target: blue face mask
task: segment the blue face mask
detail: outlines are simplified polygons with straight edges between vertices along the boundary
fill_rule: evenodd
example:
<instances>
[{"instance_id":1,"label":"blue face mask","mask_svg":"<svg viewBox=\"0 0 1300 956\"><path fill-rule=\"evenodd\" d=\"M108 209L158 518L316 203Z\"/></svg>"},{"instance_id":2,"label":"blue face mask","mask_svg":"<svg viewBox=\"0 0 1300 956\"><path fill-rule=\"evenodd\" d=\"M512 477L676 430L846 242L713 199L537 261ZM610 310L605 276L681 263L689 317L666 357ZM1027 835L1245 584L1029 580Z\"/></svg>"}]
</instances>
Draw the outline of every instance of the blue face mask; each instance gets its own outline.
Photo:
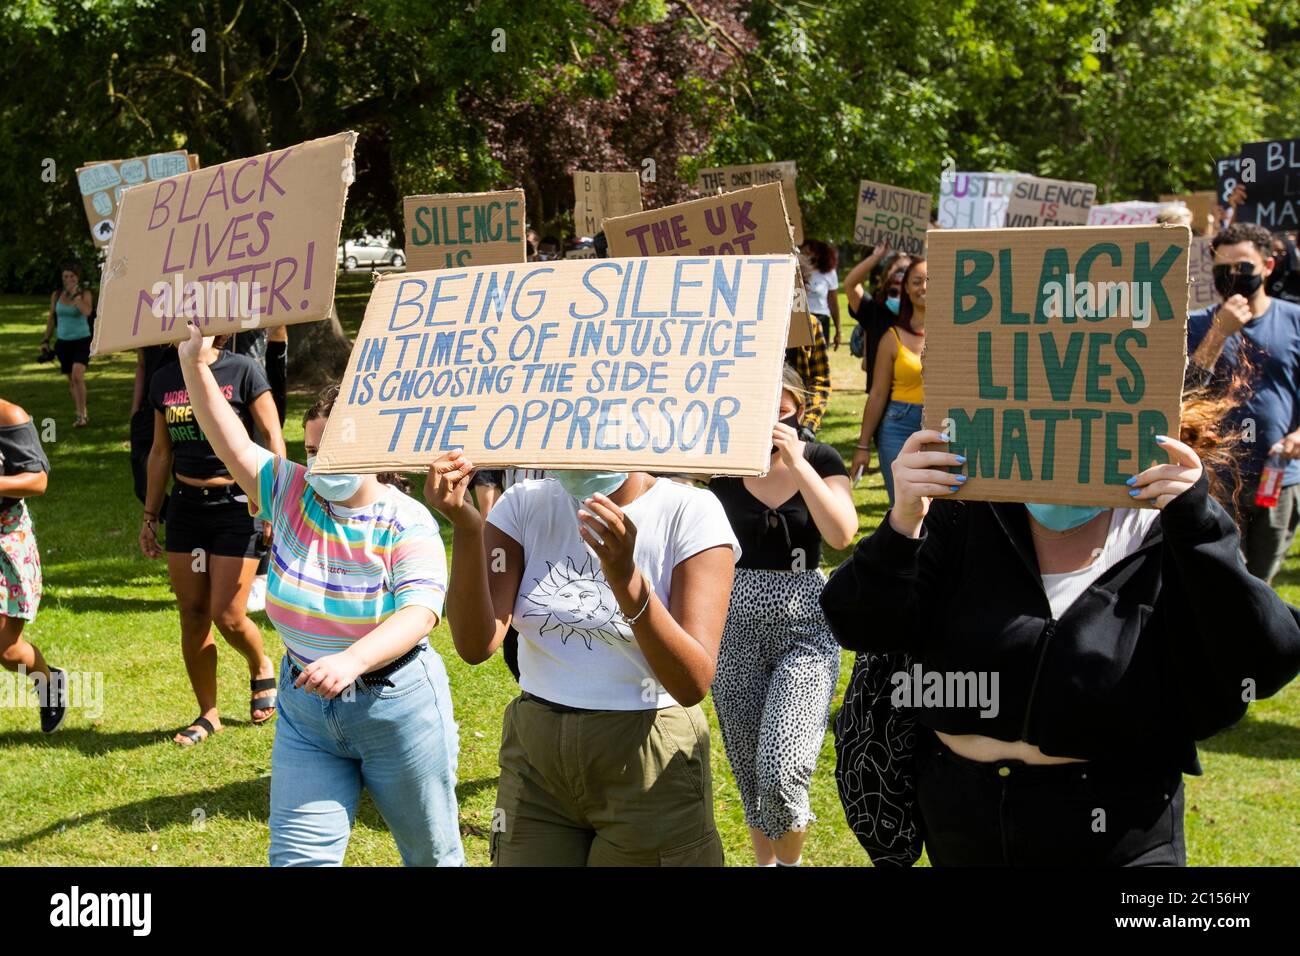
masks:
<instances>
[{"instance_id":1,"label":"blue face mask","mask_svg":"<svg viewBox=\"0 0 1300 956\"><path fill-rule=\"evenodd\" d=\"M347 500L359 491L364 481L364 475L339 475L313 474L314 456L308 456L306 481L315 493L326 501L339 502Z\"/></svg>"},{"instance_id":2,"label":"blue face mask","mask_svg":"<svg viewBox=\"0 0 1300 956\"><path fill-rule=\"evenodd\" d=\"M1093 519L1107 509L1100 507L1026 503L1025 505L1034 519L1044 526L1055 531L1066 531L1080 526Z\"/></svg>"},{"instance_id":3,"label":"blue face mask","mask_svg":"<svg viewBox=\"0 0 1300 956\"><path fill-rule=\"evenodd\" d=\"M579 501L583 501L597 493L608 496L618 489L627 480L628 474L621 472L607 472L578 470L554 471L551 476L560 482L568 494Z\"/></svg>"},{"instance_id":4,"label":"blue face mask","mask_svg":"<svg viewBox=\"0 0 1300 956\"><path fill-rule=\"evenodd\" d=\"M901 298L896 296L891 297L887 297L885 301L886 308L895 315L899 314Z\"/></svg>"}]
</instances>

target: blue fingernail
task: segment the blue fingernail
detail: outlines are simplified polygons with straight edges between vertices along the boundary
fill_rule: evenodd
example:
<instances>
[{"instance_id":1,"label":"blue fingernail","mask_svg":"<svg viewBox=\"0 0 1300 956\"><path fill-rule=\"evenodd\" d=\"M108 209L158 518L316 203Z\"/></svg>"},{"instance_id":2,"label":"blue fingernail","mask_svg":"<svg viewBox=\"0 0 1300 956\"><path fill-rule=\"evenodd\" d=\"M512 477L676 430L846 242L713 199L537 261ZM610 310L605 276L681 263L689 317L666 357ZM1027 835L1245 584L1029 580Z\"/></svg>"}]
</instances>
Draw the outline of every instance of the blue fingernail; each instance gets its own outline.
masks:
<instances>
[{"instance_id":1,"label":"blue fingernail","mask_svg":"<svg viewBox=\"0 0 1300 956\"><path fill-rule=\"evenodd\" d=\"M965 464L967 460L965 456L961 455L956 455L956 459L958 464Z\"/></svg>"},{"instance_id":2,"label":"blue fingernail","mask_svg":"<svg viewBox=\"0 0 1300 956\"><path fill-rule=\"evenodd\" d=\"M1168 436L1160 435L1155 436L1155 440L1158 444L1162 444L1170 440Z\"/></svg>"},{"instance_id":3,"label":"blue fingernail","mask_svg":"<svg viewBox=\"0 0 1300 956\"><path fill-rule=\"evenodd\" d=\"M1129 492L1130 496L1135 497L1140 494L1140 489L1133 488Z\"/></svg>"},{"instance_id":4,"label":"blue fingernail","mask_svg":"<svg viewBox=\"0 0 1300 956\"><path fill-rule=\"evenodd\" d=\"M959 486L952 486L950 490L953 492L957 492L959 490Z\"/></svg>"},{"instance_id":5,"label":"blue fingernail","mask_svg":"<svg viewBox=\"0 0 1300 956\"><path fill-rule=\"evenodd\" d=\"M967 481L968 476L959 474L955 476L956 480L960 483Z\"/></svg>"},{"instance_id":6,"label":"blue fingernail","mask_svg":"<svg viewBox=\"0 0 1300 956\"><path fill-rule=\"evenodd\" d=\"M950 436L946 433L940 433L939 440L943 442L950 442L951 440Z\"/></svg>"},{"instance_id":7,"label":"blue fingernail","mask_svg":"<svg viewBox=\"0 0 1300 956\"><path fill-rule=\"evenodd\" d=\"M1126 480L1125 484L1131 486L1136 482L1136 476L1133 476Z\"/></svg>"}]
</instances>

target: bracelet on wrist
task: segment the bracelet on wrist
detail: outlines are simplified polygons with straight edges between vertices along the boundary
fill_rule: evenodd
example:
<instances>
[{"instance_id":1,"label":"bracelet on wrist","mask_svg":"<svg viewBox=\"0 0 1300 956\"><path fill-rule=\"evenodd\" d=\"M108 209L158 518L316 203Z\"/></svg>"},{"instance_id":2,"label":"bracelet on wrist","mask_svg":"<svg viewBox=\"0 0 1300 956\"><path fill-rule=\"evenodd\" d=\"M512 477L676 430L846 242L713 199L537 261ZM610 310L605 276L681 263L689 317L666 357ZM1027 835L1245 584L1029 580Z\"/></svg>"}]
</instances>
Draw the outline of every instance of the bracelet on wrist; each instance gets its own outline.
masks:
<instances>
[{"instance_id":1,"label":"bracelet on wrist","mask_svg":"<svg viewBox=\"0 0 1300 956\"><path fill-rule=\"evenodd\" d=\"M856 450L865 451L870 452L870 445L858 444L854 446Z\"/></svg>"},{"instance_id":2,"label":"bracelet on wrist","mask_svg":"<svg viewBox=\"0 0 1300 956\"><path fill-rule=\"evenodd\" d=\"M641 578L646 587L647 592L645 601L640 610L633 616L622 615L627 624L632 625L644 615L648 608L653 592L650 587L648 582L642 573Z\"/></svg>"}]
</instances>

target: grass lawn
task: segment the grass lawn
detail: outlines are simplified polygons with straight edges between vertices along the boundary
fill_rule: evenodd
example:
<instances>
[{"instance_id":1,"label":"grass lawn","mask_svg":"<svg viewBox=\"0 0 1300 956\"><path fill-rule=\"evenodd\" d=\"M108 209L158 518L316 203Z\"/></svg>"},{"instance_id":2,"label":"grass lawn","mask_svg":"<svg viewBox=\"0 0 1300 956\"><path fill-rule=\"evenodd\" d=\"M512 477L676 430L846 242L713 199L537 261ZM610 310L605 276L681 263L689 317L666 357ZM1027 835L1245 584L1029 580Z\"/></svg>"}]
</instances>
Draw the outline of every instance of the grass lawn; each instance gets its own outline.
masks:
<instances>
[{"instance_id":1,"label":"grass lawn","mask_svg":"<svg viewBox=\"0 0 1300 956\"><path fill-rule=\"evenodd\" d=\"M102 678L102 709L76 709L58 735L42 737L34 707L0 707L0 800L0 865L262 865L266 862L270 757L274 722L258 728L248 723L247 672L240 657L218 640L223 734L196 748L182 750L167 739L197 712L180 657L177 616L163 563L144 560L136 546L141 509L132 492L126 434L135 357L127 353L94 359L88 378L91 427L74 431L71 400L56 366L35 363L48 298L0 296L0 396L24 405L39 425L52 418L57 438L45 445L53 466L48 495L31 503L44 563L46 592L39 616L26 632L53 664ZM1300 695L1299 682L1274 699L1255 705L1246 721L1202 746L1205 777L1188 779L1187 843L1191 864L1294 865L1300 860ZM501 658L470 668L456 657L445 625L431 636L449 669L461 739L460 810L465 847L472 866L488 863L488 832L494 803L501 714L517 688ZM829 732L811 791L818 824L813 825L804 860L818 866L865 864L867 858L845 825L833 778L834 752ZM705 703L713 728L713 774L716 813L730 865L752 861L739 797L726 762L710 701ZM846 347L833 357L836 393L821 437L844 451L853 447L862 403L862 376ZM374 806L364 799L346 858L350 865L397 865L399 857ZM341 281L338 303L346 327L354 333L364 308L370 280L364 276ZM881 479L874 474L855 492L862 529L875 529L886 507ZM300 418L310 396L292 394L286 432L291 456L302 462ZM1300 567L1293 553L1278 581L1282 595L1300 602ZM278 660L281 645L263 614L257 615L271 655ZM844 655L839 692L850 674L851 656ZM827 566L837 565L845 553L829 553Z\"/></svg>"}]
</instances>

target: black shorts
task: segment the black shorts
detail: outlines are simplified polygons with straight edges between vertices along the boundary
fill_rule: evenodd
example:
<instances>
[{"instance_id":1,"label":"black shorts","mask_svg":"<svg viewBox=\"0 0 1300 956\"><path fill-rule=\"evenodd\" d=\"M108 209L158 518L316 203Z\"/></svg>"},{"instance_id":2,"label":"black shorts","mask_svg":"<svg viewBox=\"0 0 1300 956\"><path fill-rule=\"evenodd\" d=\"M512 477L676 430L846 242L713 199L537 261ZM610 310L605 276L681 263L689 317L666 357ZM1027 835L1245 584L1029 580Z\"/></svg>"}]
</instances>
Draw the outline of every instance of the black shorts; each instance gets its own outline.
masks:
<instances>
[{"instance_id":1,"label":"black shorts","mask_svg":"<svg viewBox=\"0 0 1300 956\"><path fill-rule=\"evenodd\" d=\"M90 361L90 346L92 341L90 337L68 340L60 339L56 340L54 349L60 364L61 372L66 375L70 375L74 364L89 365Z\"/></svg>"},{"instance_id":2,"label":"black shorts","mask_svg":"<svg viewBox=\"0 0 1300 956\"><path fill-rule=\"evenodd\" d=\"M174 481L168 505L165 541L165 551L190 554L200 549L209 556L258 558L261 546L261 525L249 514L246 498L237 486L218 489L200 489ZM236 500L236 495L246 500Z\"/></svg>"}]
</instances>

